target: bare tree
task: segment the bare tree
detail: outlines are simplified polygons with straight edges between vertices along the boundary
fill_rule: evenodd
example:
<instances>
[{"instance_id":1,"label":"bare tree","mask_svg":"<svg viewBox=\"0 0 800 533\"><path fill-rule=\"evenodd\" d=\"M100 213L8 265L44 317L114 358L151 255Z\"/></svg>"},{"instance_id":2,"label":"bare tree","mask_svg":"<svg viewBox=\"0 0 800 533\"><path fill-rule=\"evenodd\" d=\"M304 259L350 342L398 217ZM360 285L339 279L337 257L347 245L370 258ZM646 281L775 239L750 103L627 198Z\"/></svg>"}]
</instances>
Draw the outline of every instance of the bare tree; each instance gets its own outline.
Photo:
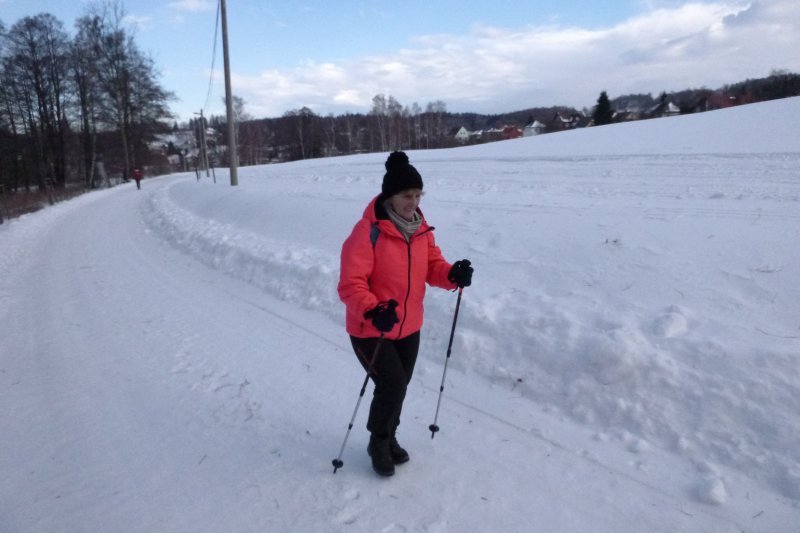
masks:
<instances>
[{"instance_id":1,"label":"bare tree","mask_svg":"<svg viewBox=\"0 0 800 533\"><path fill-rule=\"evenodd\" d=\"M344 139L344 151L348 154L352 154L354 150L353 144L355 135L354 126L353 122L354 122L353 115L347 114L339 120L342 128L341 135Z\"/></svg>"},{"instance_id":2,"label":"bare tree","mask_svg":"<svg viewBox=\"0 0 800 533\"><path fill-rule=\"evenodd\" d=\"M422 109L415 101L412 105L410 112L409 139L409 146L416 148L420 148L419 141L420 143L421 129L421 117Z\"/></svg>"},{"instance_id":3,"label":"bare tree","mask_svg":"<svg viewBox=\"0 0 800 533\"><path fill-rule=\"evenodd\" d=\"M257 164L259 159L258 155L258 151L261 144L261 132L255 123L251 122L253 117L247 113L245 109L245 100L241 97L236 95L232 95L232 103L234 119L234 134L236 137L236 146L240 164L245 165L250 165ZM228 146L232 145L228 142Z\"/></svg>"},{"instance_id":4,"label":"bare tree","mask_svg":"<svg viewBox=\"0 0 800 533\"><path fill-rule=\"evenodd\" d=\"M389 144L386 149L394 150L398 150L402 149L403 127L402 105L390 94L386 107L388 117L389 129Z\"/></svg>"},{"instance_id":5,"label":"bare tree","mask_svg":"<svg viewBox=\"0 0 800 533\"><path fill-rule=\"evenodd\" d=\"M337 136L336 120L333 114L331 113L322 120L323 139L324 137L323 146L323 155L326 157L337 155L337 150L336 146Z\"/></svg>"},{"instance_id":6,"label":"bare tree","mask_svg":"<svg viewBox=\"0 0 800 533\"><path fill-rule=\"evenodd\" d=\"M120 137L124 169L127 175L136 163L134 159L138 149L142 154L147 139L159 128L160 120L171 117L166 104L174 96L158 85L153 61L139 50L132 36L124 29L123 22L126 13L120 2L110 1L101 5L91 5L89 9L92 30L90 43L95 64L94 73L101 94L102 116L112 121Z\"/></svg>"},{"instance_id":7,"label":"bare tree","mask_svg":"<svg viewBox=\"0 0 800 533\"><path fill-rule=\"evenodd\" d=\"M19 184L23 170L23 163L18 155L22 153L21 127L16 109L14 81L5 67L8 58L6 28L0 20L0 67L0 141L0 185L15 190Z\"/></svg>"},{"instance_id":8,"label":"bare tree","mask_svg":"<svg viewBox=\"0 0 800 533\"><path fill-rule=\"evenodd\" d=\"M97 77L94 55L95 47L99 40L99 18L83 17L76 22L77 33L71 45L70 69L77 103L77 109L80 128L79 146L80 152L81 170L86 188L94 188L96 184L94 172L97 155L97 144L98 116L101 97L99 87L95 81Z\"/></svg>"},{"instance_id":9,"label":"bare tree","mask_svg":"<svg viewBox=\"0 0 800 533\"><path fill-rule=\"evenodd\" d=\"M298 110L293 110L284 114L284 118L290 119L298 149L300 158L303 159L314 157L317 151L316 141L317 115L309 108L305 106Z\"/></svg>"},{"instance_id":10,"label":"bare tree","mask_svg":"<svg viewBox=\"0 0 800 533\"><path fill-rule=\"evenodd\" d=\"M60 21L48 14L41 14L34 17L27 17L14 24L4 38L7 42L2 64L3 72L4 96L7 101L5 108L12 123L23 125L23 134L29 137L28 152L37 185L44 188L47 178L54 184L64 185L66 175L66 70L68 47L68 38Z\"/></svg>"},{"instance_id":11,"label":"bare tree","mask_svg":"<svg viewBox=\"0 0 800 533\"><path fill-rule=\"evenodd\" d=\"M446 113L446 105L441 99L427 104L425 114L423 120L423 127L425 132L426 142L426 148L437 147L441 145L445 132L444 117Z\"/></svg>"},{"instance_id":12,"label":"bare tree","mask_svg":"<svg viewBox=\"0 0 800 533\"><path fill-rule=\"evenodd\" d=\"M374 118L374 130L378 137L380 144L380 151L388 151L388 117L389 113L388 106L385 95L379 94L373 97L373 105L370 113Z\"/></svg>"}]
</instances>

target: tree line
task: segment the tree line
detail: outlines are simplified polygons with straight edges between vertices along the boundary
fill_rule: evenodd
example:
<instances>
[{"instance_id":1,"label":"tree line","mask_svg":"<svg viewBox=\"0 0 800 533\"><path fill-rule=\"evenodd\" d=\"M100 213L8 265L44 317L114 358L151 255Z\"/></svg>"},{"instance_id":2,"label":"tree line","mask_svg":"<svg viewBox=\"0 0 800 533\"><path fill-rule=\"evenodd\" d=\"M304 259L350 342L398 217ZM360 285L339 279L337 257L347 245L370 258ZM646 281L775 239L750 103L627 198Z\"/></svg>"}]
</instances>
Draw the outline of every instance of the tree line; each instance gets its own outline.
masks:
<instances>
[{"instance_id":1,"label":"tree line","mask_svg":"<svg viewBox=\"0 0 800 533\"><path fill-rule=\"evenodd\" d=\"M775 69L768 76L725 85L717 89L700 88L669 92L662 92L656 99L650 94L633 94L618 96L611 100L605 90L601 92L596 104L590 112L593 125L602 125L635 119L654 118L660 116L660 107L667 103L672 103L677 107L680 114L688 114L716 109L730 105L738 105L791 97L800 95L800 75L786 70Z\"/></svg>"},{"instance_id":2,"label":"tree line","mask_svg":"<svg viewBox=\"0 0 800 533\"><path fill-rule=\"evenodd\" d=\"M631 94L610 98L606 91L602 91L595 106L581 111L565 106L538 107L500 114L450 113L444 101L429 102L424 110L416 103L405 107L391 95L378 94L373 99L370 113L320 116L307 107L286 112L279 118L254 119L243 111L245 102L235 97L236 104L238 152L240 165L249 165L365 152L453 147L459 144L453 136L461 125L472 131L507 126L523 127L537 120L545 125L545 133L560 131L567 127L598 125L663 116L663 107L668 103L674 103L682 114L706 111L717 108L726 100L741 104L800 95L800 75L782 70L773 70L769 76L726 85L718 89L703 88L661 93L658 97L648 94ZM227 145L227 126L225 116L211 116L208 125L218 131L223 145ZM573 118L569 126L565 126L563 118ZM720 97L713 103L711 96Z\"/></svg>"},{"instance_id":3,"label":"tree line","mask_svg":"<svg viewBox=\"0 0 800 533\"><path fill-rule=\"evenodd\" d=\"M285 112L281 117L273 118L253 119L244 110L244 100L234 97L234 114L237 118L237 154L241 165L259 164L277 160L295 160L339 155L400 149L423 149L445 147L448 143L450 126L445 101L429 102L424 109L417 103L404 107L392 96L377 94L372 101L370 113L348 113L336 116L330 114L323 116L306 107ZM210 116L207 125L219 133L222 145L228 146L227 134L227 119L223 116ZM187 127L196 130L196 121L192 120Z\"/></svg>"},{"instance_id":4,"label":"tree line","mask_svg":"<svg viewBox=\"0 0 800 533\"><path fill-rule=\"evenodd\" d=\"M165 121L170 115L168 103L174 96L159 84L153 60L139 49L132 34L123 27L124 10L119 2L89 5L84 15L76 21L74 38L68 35L61 21L46 13L23 18L8 28L0 20L0 184L7 190L55 187L64 187L67 182L81 182L89 189L98 186L109 174L129 176L133 168L151 163L147 143L157 133L166 130Z\"/></svg>"},{"instance_id":5,"label":"tree line","mask_svg":"<svg viewBox=\"0 0 800 533\"><path fill-rule=\"evenodd\" d=\"M523 127L536 119L550 123L556 115L568 116L579 113L575 108L564 106L539 107L499 114L460 113L448 112L446 102L439 100L429 103L423 108L417 103L403 105L392 95L378 94L373 97L369 113L355 113L319 115L308 107L287 111L281 117L255 119L243 110L246 102L234 95L234 113L236 124L239 163L244 166L279 161L284 161L381 151L446 148L462 145L455 137L456 131L463 126L471 130L489 130L509 125ZM205 124L217 132L222 146L228 146L226 116L211 115ZM194 131L198 143L200 118L191 120L182 127ZM170 149L170 153L178 153L178 149ZM224 153L220 161L227 163Z\"/></svg>"}]
</instances>

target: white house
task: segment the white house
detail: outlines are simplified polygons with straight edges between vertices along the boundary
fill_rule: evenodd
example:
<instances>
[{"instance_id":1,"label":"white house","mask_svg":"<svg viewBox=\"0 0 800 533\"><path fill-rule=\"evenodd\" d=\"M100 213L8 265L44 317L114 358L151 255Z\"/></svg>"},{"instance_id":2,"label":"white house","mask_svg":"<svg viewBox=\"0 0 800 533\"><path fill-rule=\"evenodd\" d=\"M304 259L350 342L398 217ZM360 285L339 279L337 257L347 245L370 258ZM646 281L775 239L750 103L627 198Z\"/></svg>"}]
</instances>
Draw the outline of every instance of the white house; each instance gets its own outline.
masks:
<instances>
[{"instance_id":1,"label":"white house","mask_svg":"<svg viewBox=\"0 0 800 533\"><path fill-rule=\"evenodd\" d=\"M528 125L523 128L523 136L525 137L537 135L544 133L546 125L535 119L534 122Z\"/></svg>"},{"instance_id":2,"label":"white house","mask_svg":"<svg viewBox=\"0 0 800 533\"><path fill-rule=\"evenodd\" d=\"M462 143L466 143L469 139L470 138L470 134L468 130L466 130L466 128L462 126L455 134L455 138L458 142Z\"/></svg>"}]
</instances>

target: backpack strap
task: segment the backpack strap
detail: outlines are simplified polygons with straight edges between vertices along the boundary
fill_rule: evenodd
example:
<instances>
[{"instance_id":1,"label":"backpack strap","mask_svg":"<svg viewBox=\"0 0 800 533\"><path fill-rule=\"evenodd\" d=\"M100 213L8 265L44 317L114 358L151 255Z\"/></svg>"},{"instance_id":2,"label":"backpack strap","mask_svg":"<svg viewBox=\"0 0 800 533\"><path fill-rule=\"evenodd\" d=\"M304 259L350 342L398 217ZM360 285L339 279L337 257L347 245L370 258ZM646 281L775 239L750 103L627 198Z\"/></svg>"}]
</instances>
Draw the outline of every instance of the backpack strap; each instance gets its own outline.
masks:
<instances>
[{"instance_id":1,"label":"backpack strap","mask_svg":"<svg viewBox=\"0 0 800 533\"><path fill-rule=\"evenodd\" d=\"M370 239L373 249L374 250L376 243L377 240L380 233L380 229L377 222L376 222L371 225L370 234Z\"/></svg>"}]
</instances>

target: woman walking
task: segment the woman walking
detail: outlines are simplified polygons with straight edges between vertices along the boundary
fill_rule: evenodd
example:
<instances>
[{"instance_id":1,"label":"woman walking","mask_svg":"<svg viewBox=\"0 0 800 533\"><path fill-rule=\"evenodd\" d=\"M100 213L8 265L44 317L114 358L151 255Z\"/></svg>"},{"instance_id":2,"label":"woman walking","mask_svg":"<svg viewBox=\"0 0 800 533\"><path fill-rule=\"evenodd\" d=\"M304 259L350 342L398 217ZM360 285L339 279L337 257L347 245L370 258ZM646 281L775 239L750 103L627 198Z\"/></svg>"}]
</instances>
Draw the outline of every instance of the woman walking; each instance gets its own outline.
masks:
<instances>
[{"instance_id":1,"label":"woman walking","mask_svg":"<svg viewBox=\"0 0 800 533\"><path fill-rule=\"evenodd\" d=\"M367 425L370 435L368 450L373 468L379 475L392 476L396 465L407 462L410 454L398 444L396 435L407 387L412 376L418 352L423 318L423 300L427 284L446 289L462 288L470 285L473 269L467 259L448 264L435 242L432 227L428 225L419 207L423 186L421 175L410 163L405 152L392 152L387 159L381 192L369 204L342 247L338 293L346 308L346 328L357 358L375 384Z\"/></svg>"}]
</instances>

